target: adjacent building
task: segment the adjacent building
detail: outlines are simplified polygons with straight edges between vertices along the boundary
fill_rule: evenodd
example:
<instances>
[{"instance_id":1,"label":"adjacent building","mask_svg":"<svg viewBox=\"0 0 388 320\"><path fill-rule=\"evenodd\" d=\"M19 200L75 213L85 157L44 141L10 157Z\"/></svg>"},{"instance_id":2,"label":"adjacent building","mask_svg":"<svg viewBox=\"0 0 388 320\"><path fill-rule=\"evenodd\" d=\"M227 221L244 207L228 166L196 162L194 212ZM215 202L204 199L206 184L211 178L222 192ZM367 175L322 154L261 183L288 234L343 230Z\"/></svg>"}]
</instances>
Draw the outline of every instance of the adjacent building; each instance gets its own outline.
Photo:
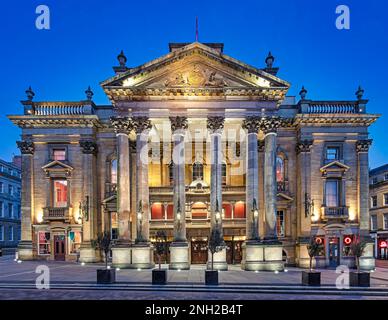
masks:
<instances>
[{"instance_id":1,"label":"adjacent building","mask_svg":"<svg viewBox=\"0 0 388 320\"><path fill-rule=\"evenodd\" d=\"M371 220L370 225L371 234L375 240L375 255L377 259L381 259L388 260L388 164L370 170L370 218Z\"/></svg>"},{"instance_id":2,"label":"adjacent building","mask_svg":"<svg viewBox=\"0 0 388 320\"><path fill-rule=\"evenodd\" d=\"M3 254L14 253L20 239L21 217L21 156L14 156L12 162L8 162L0 159L0 248Z\"/></svg>"},{"instance_id":3,"label":"adjacent building","mask_svg":"<svg viewBox=\"0 0 388 320\"><path fill-rule=\"evenodd\" d=\"M367 129L379 116L368 112L362 89L357 90L355 99L323 101L308 98L306 88L301 89L299 98L287 95L290 83L280 78L272 54L268 55L262 68L254 67L225 54L223 43L171 43L167 54L137 67L126 66L127 59L122 51L118 57L119 65L113 68L115 74L100 84L112 104L99 106L93 102L93 92L88 87L85 101L35 101L31 87L27 91L27 100L22 101L22 114L7 117L23 131L18 145L22 153L22 238L19 248L20 259L75 260L79 254L80 261L93 262L99 259L92 242L102 230L110 231L113 240L112 259L114 266L133 268L150 268L154 265L153 248L157 231L166 231L169 253L165 258L171 269L187 269L193 264L210 263L207 244L212 231L218 231L224 242L223 250L215 254L214 266L218 269L227 269L229 264L240 264L244 270L283 270L285 264L307 267L309 263L307 248L311 238L322 244L321 255L315 259L318 266L355 265L349 245L361 235L369 242L361 262L363 269L374 269L373 242L370 237L368 152L371 141Z\"/></svg>"}]
</instances>

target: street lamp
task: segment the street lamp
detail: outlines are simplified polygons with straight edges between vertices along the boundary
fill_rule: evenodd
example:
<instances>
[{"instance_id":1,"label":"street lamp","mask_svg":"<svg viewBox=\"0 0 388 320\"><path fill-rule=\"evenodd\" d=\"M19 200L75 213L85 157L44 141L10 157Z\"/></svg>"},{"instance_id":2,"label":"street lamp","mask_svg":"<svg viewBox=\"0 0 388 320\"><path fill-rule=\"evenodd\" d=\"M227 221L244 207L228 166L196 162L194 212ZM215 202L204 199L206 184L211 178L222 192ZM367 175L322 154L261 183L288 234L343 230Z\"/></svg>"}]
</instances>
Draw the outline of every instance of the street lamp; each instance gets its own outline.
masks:
<instances>
[{"instance_id":1,"label":"street lamp","mask_svg":"<svg viewBox=\"0 0 388 320\"><path fill-rule=\"evenodd\" d=\"M137 215L138 225L138 234L137 241L140 242L142 241L142 225L143 213L142 206L142 202L140 199L139 204L139 206Z\"/></svg>"},{"instance_id":2,"label":"street lamp","mask_svg":"<svg viewBox=\"0 0 388 320\"><path fill-rule=\"evenodd\" d=\"M256 203L256 199L254 197L253 201L252 210L253 223L252 230L252 237L254 240L258 240L257 227L258 213L259 215Z\"/></svg>"},{"instance_id":3,"label":"street lamp","mask_svg":"<svg viewBox=\"0 0 388 320\"><path fill-rule=\"evenodd\" d=\"M181 226L181 218L182 216L180 204L180 199L178 199L177 207L177 211L176 215L177 225L178 233L180 232Z\"/></svg>"},{"instance_id":4,"label":"street lamp","mask_svg":"<svg viewBox=\"0 0 388 320\"><path fill-rule=\"evenodd\" d=\"M221 214L219 210L218 199L216 201L216 209L215 214L216 224L218 228L218 224L220 223L221 218Z\"/></svg>"}]
</instances>

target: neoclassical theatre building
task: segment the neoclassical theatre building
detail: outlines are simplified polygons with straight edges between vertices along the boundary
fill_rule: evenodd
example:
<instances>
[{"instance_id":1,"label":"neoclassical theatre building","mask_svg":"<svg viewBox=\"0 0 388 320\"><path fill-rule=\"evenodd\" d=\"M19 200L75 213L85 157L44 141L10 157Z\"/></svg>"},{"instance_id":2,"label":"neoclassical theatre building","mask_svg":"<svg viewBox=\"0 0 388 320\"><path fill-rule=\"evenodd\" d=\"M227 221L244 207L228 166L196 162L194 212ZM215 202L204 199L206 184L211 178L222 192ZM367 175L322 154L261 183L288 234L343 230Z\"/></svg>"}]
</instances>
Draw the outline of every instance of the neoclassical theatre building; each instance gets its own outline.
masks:
<instances>
[{"instance_id":1,"label":"neoclassical theatre building","mask_svg":"<svg viewBox=\"0 0 388 320\"><path fill-rule=\"evenodd\" d=\"M224 240L224 246L214 257L215 268L225 270L231 264L240 264L244 270L283 270L285 265L309 266L307 247L311 237L323 245L320 254L315 260L317 266L355 265L349 245L359 236L367 239L368 245L361 262L364 269L374 269L373 243L370 239L368 152L371 142L367 129L379 116L368 113L362 89L358 88L354 101L320 101L308 99L305 87L300 90L300 98L286 95L290 84L277 76L278 68L273 65L274 57L269 54L262 69L253 67L223 53L223 43L189 43L171 43L168 54L137 67L128 66L124 53L120 52L114 76L100 83L111 105L95 105L92 91L88 87L85 100L67 102L35 101L33 91L29 87L22 115L10 115L9 119L22 130L22 140L17 142L22 154L22 236L18 251L20 259L78 260L89 263L101 259L93 240L104 230L110 231L114 244L112 248L112 262L115 266L131 268L152 268L155 262L153 246L158 230L166 231L169 252L163 259L173 269L187 269L193 264L209 264L208 241L212 230L218 229Z\"/></svg>"}]
</instances>

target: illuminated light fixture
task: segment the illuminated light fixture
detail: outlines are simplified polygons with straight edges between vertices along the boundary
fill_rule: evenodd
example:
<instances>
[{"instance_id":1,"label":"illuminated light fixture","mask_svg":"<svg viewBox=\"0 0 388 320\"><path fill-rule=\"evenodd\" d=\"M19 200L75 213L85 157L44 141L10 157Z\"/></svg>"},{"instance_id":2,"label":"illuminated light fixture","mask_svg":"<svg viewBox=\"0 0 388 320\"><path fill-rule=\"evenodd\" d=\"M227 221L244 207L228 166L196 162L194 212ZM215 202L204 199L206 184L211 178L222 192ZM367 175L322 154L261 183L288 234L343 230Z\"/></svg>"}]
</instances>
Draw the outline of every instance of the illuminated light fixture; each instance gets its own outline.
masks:
<instances>
[{"instance_id":1,"label":"illuminated light fixture","mask_svg":"<svg viewBox=\"0 0 388 320\"><path fill-rule=\"evenodd\" d=\"M112 268L109 266L107 266L107 269L110 270Z\"/></svg>"},{"instance_id":2,"label":"illuminated light fixture","mask_svg":"<svg viewBox=\"0 0 388 320\"><path fill-rule=\"evenodd\" d=\"M259 271L257 270L255 270L255 273L259 273Z\"/></svg>"},{"instance_id":3,"label":"illuminated light fixture","mask_svg":"<svg viewBox=\"0 0 388 320\"><path fill-rule=\"evenodd\" d=\"M36 216L37 223L42 223L43 221L43 212L38 212Z\"/></svg>"},{"instance_id":4,"label":"illuminated light fixture","mask_svg":"<svg viewBox=\"0 0 388 320\"><path fill-rule=\"evenodd\" d=\"M81 266L85 266L85 262L83 262L82 261Z\"/></svg>"},{"instance_id":5,"label":"illuminated light fixture","mask_svg":"<svg viewBox=\"0 0 388 320\"><path fill-rule=\"evenodd\" d=\"M18 264L22 263L22 260L17 260L17 263L20 263Z\"/></svg>"},{"instance_id":6,"label":"illuminated light fixture","mask_svg":"<svg viewBox=\"0 0 388 320\"><path fill-rule=\"evenodd\" d=\"M137 271L141 271L141 268L137 268Z\"/></svg>"},{"instance_id":7,"label":"illuminated light fixture","mask_svg":"<svg viewBox=\"0 0 388 320\"><path fill-rule=\"evenodd\" d=\"M181 216L180 212L178 212L176 218L178 219L176 220L181 220Z\"/></svg>"},{"instance_id":8,"label":"illuminated light fixture","mask_svg":"<svg viewBox=\"0 0 388 320\"><path fill-rule=\"evenodd\" d=\"M349 236L348 236L344 238L344 242L346 245L350 245L352 242L352 238Z\"/></svg>"},{"instance_id":9,"label":"illuminated light fixture","mask_svg":"<svg viewBox=\"0 0 388 320\"><path fill-rule=\"evenodd\" d=\"M388 244L387 241L384 240L380 242L380 248L387 248Z\"/></svg>"},{"instance_id":10,"label":"illuminated light fixture","mask_svg":"<svg viewBox=\"0 0 388 320\"><path fill-rule=\"evenodd\" d=\"M285 269L284 272L288 272L288 269Z\"/></svg>"},{"instance_id":11,"label":"illuminated light fixture","mask_svg":"<svg viewBox=\"0 0 388 320\"><path fill-rule=\"evenodd\" d=\"M117 266L116 271L120 271L120 267L119 269Z\"/></svg>"},{"instance_id":12,"label":"illuminated light fixture","mask_svg":"<svg viewBox=\"0 0 388 320\"><path fill-rule=\"evenodd\" d=\"M182 271L180 270L182 269L177 269L178 272Z\"/></svg>"},{"instance_id":13,"label":"illuminated light fixture","mask_svg":"<svg viewBox=\"0 0 388 320\"><path fill-rule=\"evenodd\" d=\"M274 273L277 274L280 272L277 270L275 270Z\"/></svg>"}]
</instances>

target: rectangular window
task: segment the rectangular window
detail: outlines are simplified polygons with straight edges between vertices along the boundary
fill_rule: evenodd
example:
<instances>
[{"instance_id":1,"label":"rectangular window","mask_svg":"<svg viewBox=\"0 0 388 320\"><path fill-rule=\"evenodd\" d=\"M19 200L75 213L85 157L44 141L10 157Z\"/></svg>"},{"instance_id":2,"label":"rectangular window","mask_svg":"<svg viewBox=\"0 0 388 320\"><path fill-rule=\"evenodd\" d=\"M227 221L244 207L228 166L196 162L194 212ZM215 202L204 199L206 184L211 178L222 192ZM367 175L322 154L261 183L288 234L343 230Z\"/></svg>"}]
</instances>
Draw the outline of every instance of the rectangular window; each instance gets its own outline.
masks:
<instances>
[{"instance_id":1,"label":"rectangular window","mask_svg":"<svg viewBox=\"0 0 388 320\"><path fill-rule=\"evenodd\" d=\"M378 178L376 177L375 176L372 180L372 184L377 184L378 182Z\"/></svg>"},{"instance_id":2,"label":"rectangular window","mask_svg":"<svg viewBox=\"0 0 388 320\"><path fill-rule=\"evenodd\" d=\"M9 218L13 218L14 216L14 207L12 203L9 203L8 206L8 214Z\"/></svg>"},{"instance_id":3,"label":"rectangular window","mask_svg":"<svg viewBox=\"0 0 388 320\"><path fill-rule=\"evenodd\" d=\"M0 201L0 217L4 217L4 205L3 201Z\"/></svg>"},{"instance_id":4,"label":"rectangular window","mask_svg":"<svg viewBox=\"0 0 388 320\"><path fill-rule=\"evenodd\" d=\"M51 253L50 248L50 234L49 232L39 231L38 234L38 254L41 255L48 255Z\"/></svg>"},{"instance_id":5,"label":"rectangular window","mask_svg":"<svg viewBox=\"0 0 388 320\"><path fill-rule=\"evenodd\" d=\"M377 196L372 196L371 199L371 207L374 208L372 207L377 207Z\"/></svg>"},{"instance_id":6,"label":"rectangular window","mask_svg":"<svg viewBox=\"0 0 388 320\"><path fill-rule=\"evenodd\" d=\"M70 231L69 234L69 253L72 254L77 254L79 251L80 246L82 241L81 236L81 232L77 231Z\"/></svg>"},{"instance_id":7,"label":"rectangular window","mask_svg":"<svg viewBox=\"0 0 388 320\"><path fill-rule=\"evenodd\" d=\"M19 186L17 189L17 195L20 199L21 197L21 189Z\"/></svg>"},{"instance_id":8,"label":"rectangular window","mask_svg":"<svg viewBox=\"0 0 388 320\"><path fill-rule=\"evenodd\" d=\"M388 205L388 193L385 193L384 196L384 205Z\"/></svg>"},{"instance_id":9,"label":"rectangular window","mask_svg":"<svg viewBox=\"0 0 388 320\"><path fill-rule=\"evenodd\" d=\"M387 181L388 181L388 176L387 172L384 176L384 180Z\"/></svg>"},{"instance_id":10,"label":"rectangular window","mask_svg":"<svg viewBox=\"0 0 388 320\"><path fill-rule=\"evenodd\" d=\"M66 160L66 149L53 149L52 152L52 159L58 161L62 161Z\"/></svg>"},{"instance_id":11,"label":"rectangular window","mask_svg":"<svg viewBox=\"0 0 388 320\"><path fill-rule=\"evenodd\" d=\"M14 239L14 230L13 226L9 226L8 231L8 239L9 241L13 241Z\"/></svg>"},{"instance_id":12,"label":"rectangular window","mask_svg":"<svg viewBox=\"0 0 388 320\"><path fill-rule=\"evenodd\" d=\"M278 210L277 213L277 225L276 223L277 229L277 236L280 237L284 237L285 235L285 228L284 211L282 210Z\"/></svg>"},{"instance_id":13,"label":"rectangular window","mask_svg":"<svg viewBox=\"0 0 388 320\"><path fill-rule=\"evenodd\" d=\"M384 229L387 230L388 230L388 213L387 213L383 215L384 219Z\"/></svg>"},{"instance_id":14,"label":"rectangular window","mask_svg":"<svg viewBox=\"0 0 388 320\"><path fill-rule=\"evenodd\" d=\"M13 196L14 194L14 187L11 185L8 186L8 191L9 195Z\"/></svg>"},{"instance_id":15,"label":"rectangular window","mask_svg":"<svg viewBox=\"0 0 388 320\"><path fill-rule=\"evenodd\" d=\"M325 202L327 207L339 207L339 181L337 180L327 180L326 183L326 193L325 198L326 196L326 200Z\"/></svg>"},{"instance_id":16,"label":"rectangular window","mask_svg":"<svg viewBox=\"0 0 388 320\"><path fill-rule=\"evenodd\" d=\"M2 182L0 182L0 193L3 193L4 191L4 183Z\"/></svg>"},{"instance_id":17,"label":"rectangular window","mask_svg":"<svg viewBox=\"0 0 388 320\"><path fill-rule=\"evenodd\" d=\"M371 218L371 230L373 231L377 230L377 217L376 215L372 215Z\"/></svg>"},{"instance_id":18,"label":"rectangular window","mask_svg":"<svg viewBox=\"0 0 388 320\"><path fill-rule=\"evenodd\" d=\"M0 241L4 241L4 226L2 225L0 225Z\"/></svg>"},{"instance_id":19,"label":"rectangular window","mask_svg":"<svg viewBox=\"0 0 388 320\"><path fill-rule=\"evenodd\" d=\"M67 207L68 203L68 195L67 184L67 180L54 180L53 186L53 193L54 207Z\"/></svg>"},{"instance_id":20,"label":"rectangular window","mask_svg":"<svg viewBox=\"0 0 388 320\"><path fill-rule=\"evenodd\" d=\"M340 151L339 147L327 147L326 150L326 159L329 160L338 160L339 158L339 151Z\"/></svg>"},{"instance_id":21,"label":"rectangular window","mask_svg":"<svg viewBox=\"0 0 388 320\"><path fill-rule=\"evenodd\" d=\"M118 239L118 217L117 212L111 212L111 239L114 240Z\"/></svg>"}]
</instances>

